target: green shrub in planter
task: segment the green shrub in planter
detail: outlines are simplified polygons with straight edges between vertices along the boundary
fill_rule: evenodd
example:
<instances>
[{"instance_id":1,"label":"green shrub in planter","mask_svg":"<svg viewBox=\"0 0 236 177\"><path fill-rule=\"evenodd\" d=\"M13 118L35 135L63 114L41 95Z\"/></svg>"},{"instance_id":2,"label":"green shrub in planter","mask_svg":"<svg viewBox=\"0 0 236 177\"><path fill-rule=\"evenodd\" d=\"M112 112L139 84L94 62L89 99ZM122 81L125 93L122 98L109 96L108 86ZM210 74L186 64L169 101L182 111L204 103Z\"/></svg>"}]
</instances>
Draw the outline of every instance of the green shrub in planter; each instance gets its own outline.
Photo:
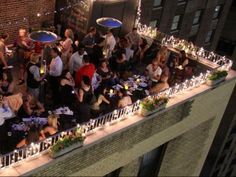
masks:
<instances>
[{"instance_id":1,"label":"green shrub in planter","mask_svg":"<svg viewBox=\"0 0 236 177\"><path fill-rule=\"evenodd\" d=\"M168 103L169 99L168 97L159 97L157 98L147 98L143 100L145 101L142 101L141 105L142 115L146 116L158 111L162 108L164 108L167 103Z\"/></svg>"},{"instance_id":2,"label":"green shrub in planter","mask_svg":"<svg viewBox=\"0 0 236 177\"><path fill-rule=\"evenodd\" d=\"M63 138L57 141L51 148L51 153L54 154L55 154L73 145L77 143L81 143L82 144L85 139L85 137L83 136L81 128L78 128L76 131L68 135L67 135Z\"/></svg>"},{"instance_id":3,"label":"green shrub in planter","mask_svg":"<svg viewBox=\"0 0 236 177\"><path fill-rule=\"evenodd\" d=\"M211 74L210 75L208 78L210 80L214 81L219 79L222 78L226 77L228 74L228 72L224 70L222 71L218 70L220 71L216 71Z\"/></svg>"}]
</instances>

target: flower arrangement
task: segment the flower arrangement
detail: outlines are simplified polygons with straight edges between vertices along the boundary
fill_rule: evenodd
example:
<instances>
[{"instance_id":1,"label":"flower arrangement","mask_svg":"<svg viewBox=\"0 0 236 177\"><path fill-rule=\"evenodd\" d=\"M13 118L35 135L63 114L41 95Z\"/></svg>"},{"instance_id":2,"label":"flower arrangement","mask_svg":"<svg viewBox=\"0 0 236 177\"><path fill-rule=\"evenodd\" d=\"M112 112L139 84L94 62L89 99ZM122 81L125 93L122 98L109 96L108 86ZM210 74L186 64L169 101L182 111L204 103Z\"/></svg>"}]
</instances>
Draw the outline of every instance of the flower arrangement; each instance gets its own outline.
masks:
<instances>
[{"instance_id":1,"label":"flower arrangement","mask_svg":"<svg viewBox=\"0 0 236 177\"><path fill-rule=\"evenodd\" d=\"M208 79L211 80L218 80L218 79L226 77L228 74L228 72L224 70L220 71L222 70L217 70L219 71L216 71L209 75Z\"/></svg>"},{"instance_id":2,"label":"flower arrangement","mask_svg":"<svg viewBox=\"0 0 236 177\"><path fill-rule=\"evenodd\" d=\"M224 70L218 70L214 72L209 75L207 79L207 85L212 86L214 86L221 82L225 80L225 79L228 74L228 72Z\"/></svg>"},{"instance_id":3,"label":"flower arrangement","mask_svg":"<svg viewBox=\"0 0 236 177\"><path fill-rule=\"evenodd\" d=\"M157 112L162 109L165 108L165 107L169 100L169 98L165 96L161 96L163 97L153 98L148 98L143 101L142 100L141 107L141 111L143 116L146 116L151 114Z\"/></svg>"},{"instance_id":4,"label":"flower arrangement","mask_svg":"<svg viewBox=\"0 0 236 177\"><path fill-rule=\"evenodd\" d=\"M53 157L57 157L66 153L72 150L82 146L84 139L85 141L85 136L83 135L82 130L80 127L78 127L75 132L69 134L60 139L52 146L50 150L51 150L51 154ZM66 150L67 149L69 150Z\"/></svg>"}]
</instances>

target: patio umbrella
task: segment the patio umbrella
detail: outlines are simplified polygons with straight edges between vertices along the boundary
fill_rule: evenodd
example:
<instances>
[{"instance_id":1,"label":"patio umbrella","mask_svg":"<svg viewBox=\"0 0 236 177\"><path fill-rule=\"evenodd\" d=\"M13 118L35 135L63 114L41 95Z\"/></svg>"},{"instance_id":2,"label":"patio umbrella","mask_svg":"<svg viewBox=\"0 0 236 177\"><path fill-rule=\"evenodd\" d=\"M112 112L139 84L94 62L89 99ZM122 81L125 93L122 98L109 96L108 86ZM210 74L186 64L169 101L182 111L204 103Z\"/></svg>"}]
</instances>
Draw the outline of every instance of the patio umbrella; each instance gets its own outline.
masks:
<instances>
[{"instance_id":1,"label":"patio umbrella","mask_svg":"<svg viewBox=\"0 0 236 177\"><path fill-rule=\"evenodd\" d=\"M54 33L47 31L37 31L30 33L29 36L30 39L35 42L45 43L56 42L54 41L58 40L58 36Z\"/></svg>"},{"instance_id":2,"label":"patio umbrella","mask_svg":"<svg viewBox=\"0 0 236 177\"><path fill-rule=\"evenodd\" d=\"M114 18L106 17L102 17L104 18L100 18L96 20L96 23L101 26L112 29L121 27L122 26L122 22Z\"/></svg>"}]
</instances>

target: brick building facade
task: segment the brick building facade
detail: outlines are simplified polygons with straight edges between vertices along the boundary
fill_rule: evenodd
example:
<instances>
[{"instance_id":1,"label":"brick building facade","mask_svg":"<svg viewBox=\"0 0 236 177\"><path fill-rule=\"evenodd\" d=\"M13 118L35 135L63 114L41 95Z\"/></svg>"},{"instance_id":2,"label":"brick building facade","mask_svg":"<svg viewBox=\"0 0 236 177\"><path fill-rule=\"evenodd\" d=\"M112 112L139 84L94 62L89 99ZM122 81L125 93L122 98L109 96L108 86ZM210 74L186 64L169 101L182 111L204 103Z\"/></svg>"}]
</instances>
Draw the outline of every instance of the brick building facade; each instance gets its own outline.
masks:
<instances>
[{"instance_id":1,"label":"brick building facade","mask_svg":"<svg viewBox=\"0 0 236 177\"><path fill-rule=\"evenodd\" d=\"M10 37L8 42L11 43L14 41L18 34L18 29L22 27L27 29L32 28L39 28L42 26L43 22L46 22L53 23L54 17L55 4L55 0L36 0L38 1L32 0L1 0L0 11L0 32L8 32ZM50 14L46 13L50 12Z\"/></svg>"}]
</instances>

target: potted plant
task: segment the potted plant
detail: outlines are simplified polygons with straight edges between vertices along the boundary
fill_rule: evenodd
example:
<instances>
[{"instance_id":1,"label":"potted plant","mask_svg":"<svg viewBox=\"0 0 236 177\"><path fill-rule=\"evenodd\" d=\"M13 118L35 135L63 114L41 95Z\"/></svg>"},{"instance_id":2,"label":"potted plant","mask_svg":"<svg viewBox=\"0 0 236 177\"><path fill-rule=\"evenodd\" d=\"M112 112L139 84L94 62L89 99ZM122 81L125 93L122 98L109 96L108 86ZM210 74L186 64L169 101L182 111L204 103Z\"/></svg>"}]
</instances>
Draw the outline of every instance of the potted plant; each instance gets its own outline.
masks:
<instances>
[{"instance_id":1,"label":"potted plant","mask_svg":"<svg viewBox=\"0 0 236 177\"><path fill-rule=\"evenodd\" d=\"M165 108L167 103L168 103L169 99L170 98L166 97L162 96L164 97L152 98L147 98L143 101L141 103L141 114L144 116L148 116L157 112Z\"/></svg>"},{"instance_id":2,"label":"potted plant","mask_svg":"<svg viewBox=\"0 0 236 177\"><path fill-rule=\"evenodd\" d=\"M65 154L72 151L73 150L78 148L82 146L85 139L85 136L83 136L82 130L80 127L76 129L75 132L71 133L70 134L65 136L57 141L50 149L50 153L52 158L56 158Z\"/></svg>"},{"instance_id":3,"label":"potted plant","mask_svg":"<svg viewBox=\"0 0 236 177\"><path fill-rule=\"evenodd\" d=\"M223 81L224 81L228 74L228 72L224 70L218 70L216 71L215 71L208 76L207 80L206 84L207 82L207 85L212 86L214 86L218 84Z\"/></svg>"}]
</instances>

